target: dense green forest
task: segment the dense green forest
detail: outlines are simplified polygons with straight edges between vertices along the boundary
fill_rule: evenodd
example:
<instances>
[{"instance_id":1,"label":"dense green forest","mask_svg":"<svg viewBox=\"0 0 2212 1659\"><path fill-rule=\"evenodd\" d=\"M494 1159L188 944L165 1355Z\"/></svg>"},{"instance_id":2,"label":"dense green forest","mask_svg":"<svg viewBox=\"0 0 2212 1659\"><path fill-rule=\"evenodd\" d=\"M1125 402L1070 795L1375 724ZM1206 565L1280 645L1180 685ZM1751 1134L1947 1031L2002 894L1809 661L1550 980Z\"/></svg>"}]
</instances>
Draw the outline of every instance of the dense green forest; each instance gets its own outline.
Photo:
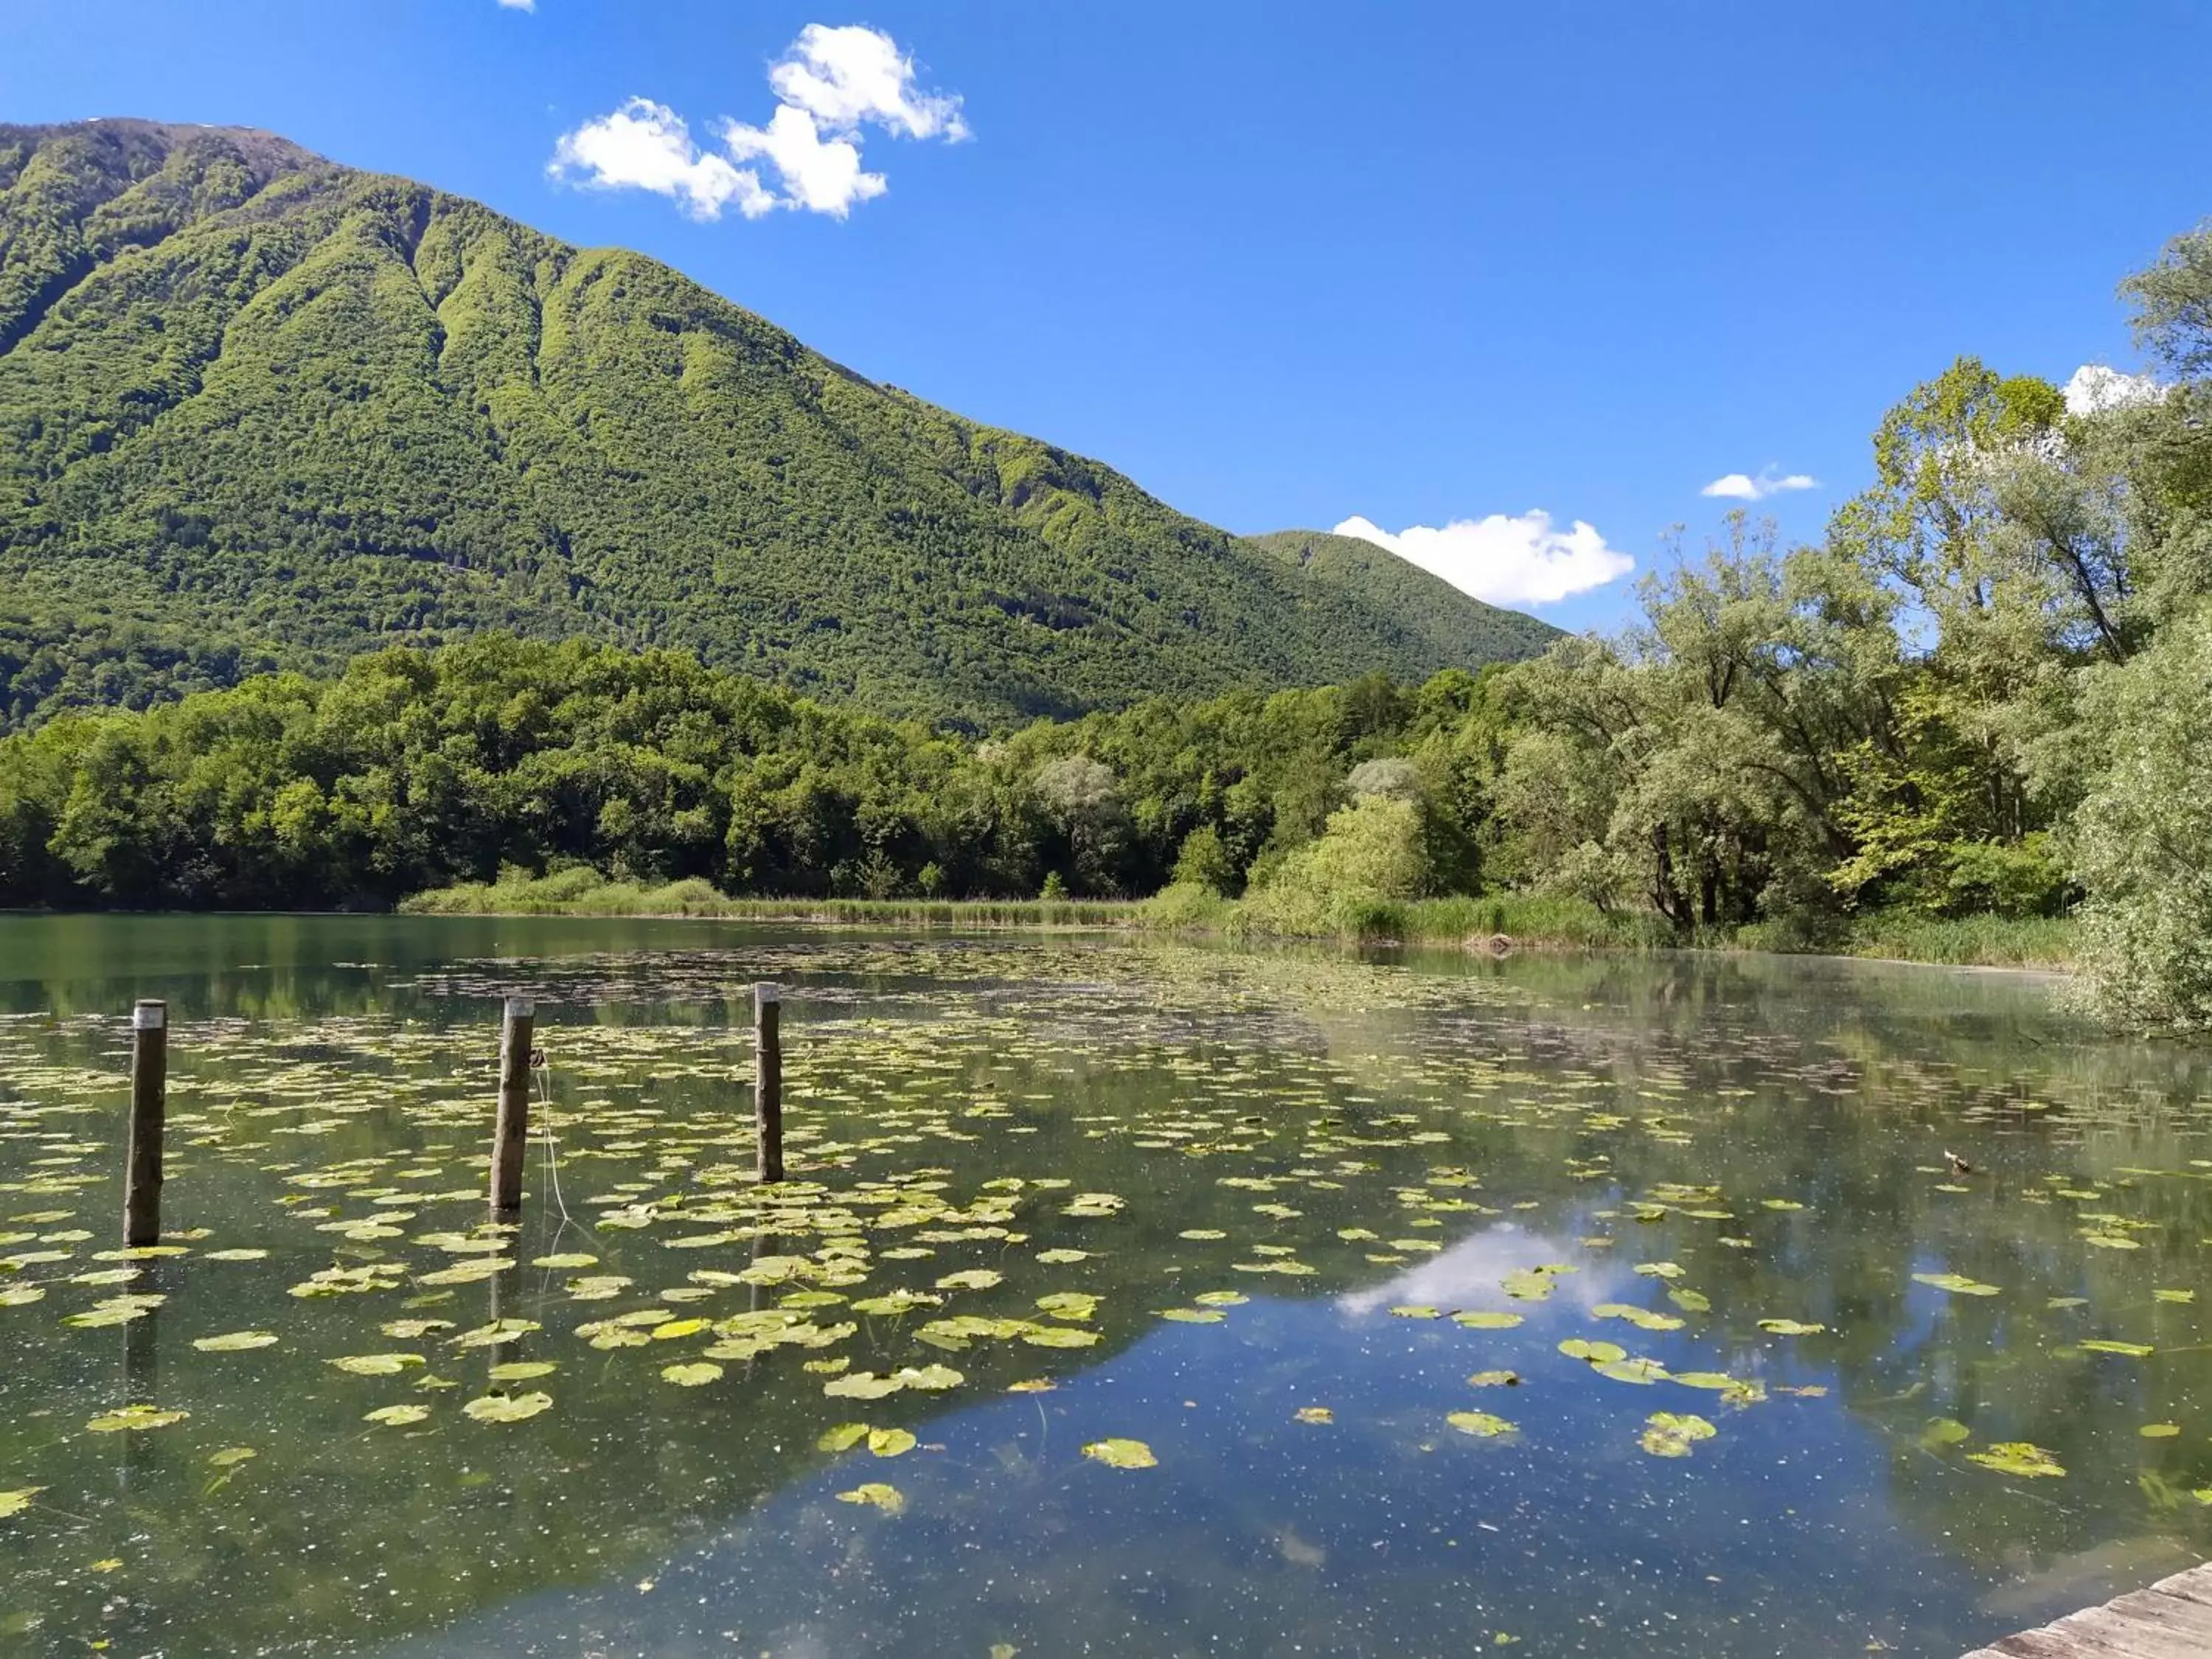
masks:
<instances>
[{"instance_id":1,"label":"dense green forest","mask_svg":"<svg viewBox=\"0 0 2212 1659\"><path fill-rule=\"evenodd\" d=\"M776 678L594 635L557 644L492 630L441 647L356 654L339 672L270 675L195 692L265 663L251 638L296 590L259 573L313 563L300 548L232 562L236 540L131 556L239 620L180 643L128 596L76 609L36 583L31 602L82 622L84 650L58 652L34 623L0 628L16 678L109 702L194 693L131 714L63 714L0 743L0 903L100 906L380 906L428 888L574 864L646 882L697 878L733 895L1167 896L1158 913L1312 933L1340 931L1367 905L1449 893L1562 894L1688 941L1732 934L1815 947L1866 917L2076 916L2085 983L2102 1013L2133 1026L2212 1026L2212 226L2180 237L2123 289L2156 379L2075 410L2057 386L1962 359L1905 398L1874 436L1874 478L1814 544L1784 549L1748 517L1644 582L1641 619L1616 639L1563 638L1534 660L1414 678L1374 641L1338 641L1369 672L1320 690L1187 694L1198 680L1124 640L1084 694L1117 706L982 734L963 715L1036 701L978 691L984 658L937 665L957 694L927 721L820 698ZM835 406L844 433L889 420L943 463L935 479L1047 549L1133 546L1147 524L1218 575L1244 560L1407 601L1406 573L1319 536L1218 544L1101 471L1032 447L1032 485L1077 494L1037 516L968 468L1022 446L835 374L754 320L689 289L670 350L705 329L708 380L732 374L792 398L787 458L852 456L816 417ZM87 446L88 415L17 465L41 471L0 521L33 536L40 571L115 566L85 543L145 454L181 503L212 489L234 526L291 500L334 595L383 557L313 506L340 472L384 526L409 513L416 467L368 469L338 421L325 449L294 433L273 468L208 430L171 452ZM209 236L238 252L304 212L365 261L362 283L257 300L274 329L338 291L435 309L507 266L469 264L483 210L301 162L274 203ZM0 406L41 374L75 374L59 343L94 296L15 275L12 292L48 295L4 362ZM650 313L678 280L636 261L586 282L580 257L537 249L540 306L578 318L620 287ZM519 380L505 385L535 489L601 475ZM203 361L137 441L222 407L246 424L273 417ZM800 469L778 511L819 500L841 535L845 475ZM903 649L985 651L915 599ZM392 263L383 191L419 216L413 270ZM1205 602L1265 633L1282 618L1223 587ZM374 350L382 337L356 307L326 325ZM687 395L674 359L664 376L589 382ZM486 573L459 555L426 560L466 584ZM609 352L650 344L651 324L601 343ZM453 450L447 476L458 490L481 469ZM568 411L565 433L621 422ZM108 281L153 267L110 259Z\"/></svg>"},{"instance_id":2,"label":"dense green forest","mask_svg":"<svg viewBox=\"0 0 2212 1659\"><path fill-rule=\"evenodd\" d=\"M1376 668L1403 678L1535 654L1556 630L1478 602L1376 549L1347 558L1241 539L1174 512L1106 467L1031 439L962 419L820 357L782 331L636 253L577 250L428 186L337 167L267 134L112 121L0 131L0 730L96 702L142 706L273 664L326 674L367 649L444 643L483 630L678 649L821 696L978 730L1140 700L1340 680Z\"/></svg>"}]
</instances>

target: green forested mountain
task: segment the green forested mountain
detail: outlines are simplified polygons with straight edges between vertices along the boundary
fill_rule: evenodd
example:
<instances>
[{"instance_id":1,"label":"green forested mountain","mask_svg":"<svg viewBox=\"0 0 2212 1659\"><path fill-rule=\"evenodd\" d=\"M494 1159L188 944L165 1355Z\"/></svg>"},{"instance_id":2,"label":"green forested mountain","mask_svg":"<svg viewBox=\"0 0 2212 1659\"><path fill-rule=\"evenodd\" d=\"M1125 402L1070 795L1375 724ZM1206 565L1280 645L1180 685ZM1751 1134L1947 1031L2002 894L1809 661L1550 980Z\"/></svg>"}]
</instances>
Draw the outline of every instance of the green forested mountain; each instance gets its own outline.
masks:
<instances>
[{"instance_id":1,"label":"green forested mountain","mask_svg":"<svg viewBox=\"0 0 2212 1659\"><path fill-rule=\"evenodd\" d=\"M1554 630L1471 599L1380 551L1307 561L1181 516L1097 463L956 416L824 360L780 330L637 253L574 249L429 186L343 168L264 133L109 120L56 128L0 127L0 728L73 703L156 701L271 664L321 666L374 646L441 641L486 629L672 647L897 714L983 725L1170 696L1335 680L1378 670L1402 678L1534 653Z\"/></svg>"}]
</instances>

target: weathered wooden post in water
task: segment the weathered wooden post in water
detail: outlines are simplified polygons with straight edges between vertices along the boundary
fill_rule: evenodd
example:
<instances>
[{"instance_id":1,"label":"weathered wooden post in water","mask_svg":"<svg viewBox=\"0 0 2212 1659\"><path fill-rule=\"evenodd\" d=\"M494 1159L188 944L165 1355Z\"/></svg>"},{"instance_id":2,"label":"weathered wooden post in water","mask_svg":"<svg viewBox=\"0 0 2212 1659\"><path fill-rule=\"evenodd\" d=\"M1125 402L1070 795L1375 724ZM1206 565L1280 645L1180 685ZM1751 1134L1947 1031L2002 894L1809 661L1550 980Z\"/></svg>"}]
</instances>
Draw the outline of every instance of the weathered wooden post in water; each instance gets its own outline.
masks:
<instances>
[{"instance_id":1,"label":"weathered wooden post in water","mask_svg":"<svg viewBox=\"0 0 2212 1659\"><path fill-rule=\"evenodd\" d=\"M133 1047L131 1109L128 1130L123 1243L128 1248L154 1245L160 1238L160 1200L163 1176L162 1140L165 1123L167 1003L155 999L137 1000L132 1013Z\"/></svg>"},{"instance_id":2,"label":"weathered wooden post in water","mask_svg":"<svg viewBox=\"0 0 2212 1659\"><path fill-rule=\"evenodd\" d=\"M781 1058L780 1037L780 986L763 981L754 985L756 1064L757 1178L762 1182L781 1182L784 1177L781 1100Z\"/></svg>"},{"instance_id":3,"label":"weathered wooden post in water","mask_svg":"<svg viewBox=\"0 0 2212 1659\"><path fill-rule=\"evenodd\" d=\"M489 1194L491 1208L497 1212L520 1209L526 1140L535 1005L526 998L511 997L505 999L501 1046L497 1106L490 1170Z\"/></svg>"}]
</instances>

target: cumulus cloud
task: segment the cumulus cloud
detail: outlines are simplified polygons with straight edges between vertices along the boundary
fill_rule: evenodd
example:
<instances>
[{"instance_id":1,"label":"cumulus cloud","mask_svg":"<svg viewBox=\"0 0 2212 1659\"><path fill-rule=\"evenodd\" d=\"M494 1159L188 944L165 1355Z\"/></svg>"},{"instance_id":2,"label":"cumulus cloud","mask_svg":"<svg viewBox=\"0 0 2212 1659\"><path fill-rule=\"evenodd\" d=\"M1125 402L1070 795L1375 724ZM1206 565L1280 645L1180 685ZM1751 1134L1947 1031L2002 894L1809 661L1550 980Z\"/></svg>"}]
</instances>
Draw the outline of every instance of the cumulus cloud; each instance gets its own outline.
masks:
<instances>
[{"instance_id":1,"label":"cumulus cloud","mask_svg":"<svg viewBox=\"0 0 2212 1659\"><path fill-rule=\"evenodd\" d=\"M2130 374L2101 364L2085 364L2076 368L2063 389L2067 413L2073 415L2087 415L2131 405L2160 401L2166 395L2166 389L2148 375Z\"/></svg>"},{"instance_id":2,"label":"cumulus cloud","mask_svg":"<svg viewBox=\"0 0 2212 1659\"><path fill-rule=\"evenodd\" d=\"M923 93L915 85L915 67L910 56L902 54L889 35L861 26L835 27L810 23L769 74L770 83L783 105L805 112L834 132L854 133L866 121L878 124L896 135L925 139L940 136L954 142L969 137L958 96Z\"/></svg>"},{"instance_id":3,"label":"cumulus cloud","mask_svg":"<svg viewBox=\"0 0 2212 1659\"><path fill-rule=\"evenodd\" d=\"M1808 474L1778 475L1770 467L1755 477L1741 472L1726 474L1704 486L1699 493L1707 497L1758 502L1775 495L1817 488L1820 481Z\"/></svg>"},{"instance_id":4,"label":"cumulus cloud","mask_svg":"<svg viewBox=\"0 0 2212 1659\"><path fill-rule=\"evenodd\" d=\"M779 204L779 198L763 186L756 171L739 168L724 155L702 151L691 138L687 125L672 108L642 98L633 98L611 114L586 123L559 139L550 169L555 176L594 188L636 188L669 197L695 219L714 220L732 204L747 217L758 217Z\"/></svg>"},{"instance_id":5,"label":"cumulus cloud","mask_svg":"<svg viewBox=\"0 0 2212 1659\"><path fill-rule=\"evenodd\" d=\"M536 7L536 0L496 0L501 8L534 13Z\"/></svg>"},{"instance_id":6,"label":"cumulus cloud","mask_svg":"<svg viewBox=\"0 0 2212 1659\"><path fill-rule=\"evenodd\" d=\"M809 24L769 73L779 104L763 126L726 118L720 123L720 150L703 149L692 140L687 123L669 106L634 97L612 113L587 123L559 139L549 172L554 179L594 188L647 190L669 197L695 218L711 221L732 204L748 219L782 208L845 218L856 204L885 193L887 177L864 168L861 148L865 129L873 126L896 137L957 142L970 136L957 95L926 92L917 83L915 64L889 35L865 27Z\"/></svg>"},{"instance_id":7,"label":"cumulus cloud","mask_svg":"<svg viewBox=\"0 0 2212 1659\"><path fill-rule=\"evenodd\" d=\"M1632 556L1608 546L1595 526L1577 520L1569 530L1558 527L1546 511L1533 509L1517 517L1495 514L1480 520L1455 520L1441 527L1414 526L1395 533L1386 532L1363 516L1354 516L1336 526L1334 533L1365 540L1388 550L1479 599L1502 605L1541 605L1595 588L1629 573L1635 566Z\"/></svg>"}]
</instances>

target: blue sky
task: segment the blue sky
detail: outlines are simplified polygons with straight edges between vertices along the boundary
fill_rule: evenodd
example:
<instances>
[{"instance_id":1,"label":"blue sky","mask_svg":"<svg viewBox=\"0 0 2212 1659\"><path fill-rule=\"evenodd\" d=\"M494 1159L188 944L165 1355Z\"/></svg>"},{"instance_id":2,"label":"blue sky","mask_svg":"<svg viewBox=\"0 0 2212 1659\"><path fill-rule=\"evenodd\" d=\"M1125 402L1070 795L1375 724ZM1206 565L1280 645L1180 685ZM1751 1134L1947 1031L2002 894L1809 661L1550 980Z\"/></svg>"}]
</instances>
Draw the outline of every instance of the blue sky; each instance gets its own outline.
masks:
<instances>
[{"instance_id":1,"label":"blue sky","mask_svg":"<svg viewBox=\"0 0 2212 1659\"><path fill-rule=\"evenodd\" d=\"M626 244L665 259L854 368L966 414L1100 456L1178 507L1240 532L1364 520L1391 532L1501 516L1486 532L1405 544L1455 559L1470 585L1511 596L1658 560L1670 524L1698 544L1727 504L1699 492L1725 474L1818 480L1762 501L1790 536L1810 536L1869 471L1867 436L1886 407L1962 351L2063 381L2085 361L2135 367L2113 283L2212 209L2211 7L2191 3L1742 5L1141 3L1103 7L873 1L855 9L764 0L0 0L0 121L123 114L273 128L340 161L419 177L584 245ZM664 115L688 122L690 198L585 181L640 169L670 138ZM1611 625L1628 612L1632 578L1620 577L1539 611L1566 626ZM858 34L806 35L810 25L889 36L888 80ZM572 134L566 180L548 167Z\"/></svg>"}]
</instances>

